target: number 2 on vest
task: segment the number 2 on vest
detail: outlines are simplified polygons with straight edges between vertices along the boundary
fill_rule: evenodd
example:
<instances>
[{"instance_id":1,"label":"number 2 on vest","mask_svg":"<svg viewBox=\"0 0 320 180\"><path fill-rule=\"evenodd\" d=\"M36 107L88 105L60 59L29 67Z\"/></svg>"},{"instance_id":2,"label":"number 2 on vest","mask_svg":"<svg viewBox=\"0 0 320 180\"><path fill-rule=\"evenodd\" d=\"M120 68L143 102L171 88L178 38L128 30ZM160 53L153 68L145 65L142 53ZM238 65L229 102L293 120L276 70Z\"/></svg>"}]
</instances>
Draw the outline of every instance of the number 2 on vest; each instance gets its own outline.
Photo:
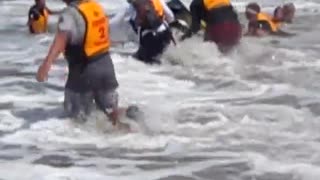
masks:
<instances>
[{"instance_id":1,"label":"number 2 on vest","mask_svg":"<svg viewBox=\"0 0 320 180\"><path fill-rule=\"evenodd\" d=\"M104 39L106 35L105 34L105 27L101 26L100 28L99 26L99 30L100 36L99 37L100 39Z\"/></svg>"}]
</instances>

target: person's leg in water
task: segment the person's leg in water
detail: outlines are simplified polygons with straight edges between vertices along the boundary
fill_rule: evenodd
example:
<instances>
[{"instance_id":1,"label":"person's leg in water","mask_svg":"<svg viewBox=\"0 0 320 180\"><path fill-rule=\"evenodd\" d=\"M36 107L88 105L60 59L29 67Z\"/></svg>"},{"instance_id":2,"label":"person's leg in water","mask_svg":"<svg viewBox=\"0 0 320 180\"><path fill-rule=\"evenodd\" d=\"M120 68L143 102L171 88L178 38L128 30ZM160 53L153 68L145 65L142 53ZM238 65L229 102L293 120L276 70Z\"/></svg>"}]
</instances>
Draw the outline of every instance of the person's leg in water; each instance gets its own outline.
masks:
<instances>
[{"instance_id":1,"label":"person's leg in water","mask_svg":"<svg viewBox=\"0 0 320 180\"><path fill-rule=\"evenodd\" d=\"M125 114L130 118L134 118L135 116L133 111L138 107L134 106L130 106L127 108L118 108L118 93L114 90L105 90L103 89L92 92L81 93L73 92L72 90L66 89L65 92L64 108L67 116L76 120L80 122L86 122L88 116L92 112L94 103L95 102L98 109L102 111L112 122L113 125L116 125L119 121L119 117Z\"/></svg>"},{"instance_id":2,"label":"person's leg in water","mask_svg":"<svg viewBox=\"0 0 320 180\"><path fill-rule=\"evenodd\" d=\"M69 89L66 89L65 92L64 105L64 109L67 117L68 117L72 118L81 122L85 122L87 119L86 117L89 115L92 109L93 103L93 96L91 92L75 92Z\"/></svg>"},{"instance_id":3,"label":"person's leg in water","mask_svg":"<svg viewBox=\"0 0 320 180\"><path fill-rule=\"evenodd\" d=\"M140 111L138 107L134 105L131 105L126 108L124 107L119 107L118 104L118 98L119 96L116 90L108 91L100 90L95 93L95 101L99 109L107 109L108 112L111 112L111 117L116 119L120 117L118 116L125 115L132 119L138 119L137 112Z\"/></svg>"},{"instance_id":4,"label":"person's leg in water","mask_svg":"<svg viewBox=\"0 0 320 180\"><path fill-rule=\"evenodd\" d=\"M97 106L97 108L101 110L111 121L114 126L116 126L121 129L125 129L130 130L130 129L129 125L120 122L120 117L124 115L134 120L136 120L142 116L141 112L137 106L130 106L126 108L122 107L118 107L118 93L114 90L96 90L94 94L95 102Z\"/></svg>"},{"instance_id":5,"label":"person's leg in water","mask_svg":"<svg viewBox=\"0 0 320 180\"><path fill-rule=\"evenodd\" d=\"M140 45L138 51L132 56L135 58L146 63L151 64L161 64L159 57L169 45L171 40L171 35L169 30L164 30L166 31L156 33L150 32L141 31L140 34Z\"/></svg>"},{"instance_id":6,"label":"person's leg in water","mask_svg":"<svg viewBox=\"0 0 320 180\"><path fill-rule=\"evenodd\" d=\"M100 89L102 90L96 90L94 93L94 97L97 108L104 112L107 117L111 120L113 125L117 125L116 124L119 120L118 113L119 109L118 108L118 94L115 90L111 90L111 91Z\"/></svg>"},{"instance_id":7,"label":"person's leg in water","mask_svg":"<svg viewBox=\"0 0 320 180\"><path fill-rule=\"evenodd\" d=\"M69 71L68 76L65 87L64 102L64 109L67 116L83 122L86 121L86 117L90 112L93 105L93 97L92 93L88 87L84 82L83 76L81 74L81 67L80 65L78 66L73 66L71 69L69 66Z\"/></svg>"},{"instance_id":8,"label":"person's leg in water","mask_svg":"<svg viewBox=\"0 0 320 180\"><path fill-rule=\"evenodd\" d=\"M93 92L94 100L98 109L102 111L107 117L108 120L112 121L113 124L118 124L120 115L126 112L126 108L122 108L118 107L118 94L116 90L118 88L118 84L112 60L110 54L106 54L99 57L91 62L87 64L86 68L83 74L85 78L84 82L88 85L91 91Z\"/></svg>"}]
</instances>

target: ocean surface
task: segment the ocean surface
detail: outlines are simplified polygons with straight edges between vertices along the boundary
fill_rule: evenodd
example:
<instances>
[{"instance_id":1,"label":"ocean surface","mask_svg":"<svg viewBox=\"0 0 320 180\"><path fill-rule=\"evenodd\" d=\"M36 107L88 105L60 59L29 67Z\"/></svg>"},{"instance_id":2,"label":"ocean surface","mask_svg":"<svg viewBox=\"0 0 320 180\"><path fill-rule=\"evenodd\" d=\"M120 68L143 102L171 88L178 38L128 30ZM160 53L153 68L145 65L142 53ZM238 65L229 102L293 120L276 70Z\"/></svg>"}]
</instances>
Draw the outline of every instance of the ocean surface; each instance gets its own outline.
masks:
<instances>
[{"instance_id":1,"label":"ocean surface","mask_svg":"<svg viewBox=\"0 0 320 180\"><path fill-rule=\"evenodd\" d=\"M28 0L0 0L0 176L0 180L200 180L320 180L320 35L320 0L293 0L297 8L296 17L293 24L285 26L286 30L298 34L291 38L266 37L261 39L244 37L235 52L227 56L221 55L214 44L203 43L199 37L192 38L169 48L162 58L163 66L149 66L116 52L123 51L132 51L136 46L128 44L115 47L111 53L119 82L120 105L138 104L143 110L146 117L143 125L136 125L133 132L114 131L106 121L98 115L85 124L80 124L62 117L63 111L62 107L64 86L66 75L66 64L62 57L57 60L50 73L48 83L38 83L35 78L38 67L45 56L53 39L57 21L57 17L50 18L50 33L35 36L29 34L26 26L28 9L34 1ZM126 0L101 0L107 12L114 13L121 11L126 4ZM289 1L269 0L260 1L264 11L272 12L275 7ZM241 23L246 24L243 13L247 0L234 0L233 2L241 18ZM52 0L47 2L49 8L58 10L66 6L60 1ZM188 6L190 1L182 1Z\"/></svg>"}]
</instances>

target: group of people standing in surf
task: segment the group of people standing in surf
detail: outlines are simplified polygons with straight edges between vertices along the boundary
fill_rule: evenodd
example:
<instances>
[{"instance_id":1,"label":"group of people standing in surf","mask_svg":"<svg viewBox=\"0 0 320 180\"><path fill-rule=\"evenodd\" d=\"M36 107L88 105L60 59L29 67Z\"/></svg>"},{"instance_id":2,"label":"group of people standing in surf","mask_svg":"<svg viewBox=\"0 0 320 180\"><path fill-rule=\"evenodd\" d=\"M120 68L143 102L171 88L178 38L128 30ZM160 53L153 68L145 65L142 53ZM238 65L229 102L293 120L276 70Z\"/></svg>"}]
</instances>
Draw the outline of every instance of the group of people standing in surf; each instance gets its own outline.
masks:
<instances>
[{"instance_id":1,"label":"group of people standing in surf","mask_svg":"<svg viewBox=\"0 0 320 180\"><path fill-rule=\"evenodd\" d=\"M255 36L259 37L269 35L292 36L293 34L282 31L281 26L285 23L291 23L296 9L292 3L285 4L276 8L273 14L264 13L258 3L250 3L246 6L245 15L248 21L247 31L243 33L243 28L239 20L238 14L232 4L231 0L192 0L189 10L180 0L171 0L167 2L160 0L127 0L127 7L122 11L109 18L100 3L95 0L62 0L67 6L62 12L56 12L48 9L44 0L35 0L35 5L30 8L28 22L30 33L37 34L47 32L48 17L52 14L59 14L58 28L54 40L46 57L40 66L36 77L39 82L46 81L52 64L62 52L67 61L69 70L68 77L65 87L65 98L64 105L66 113L71 117L84 119L95 107L103 112L116 126L120 126L119 117L124 114L131 118L135 118L134 112L139 110L135 105L124 108L118 107L118 94L116 89L119 85L115 74L114 67L109 51L112 44L109 30L112 23L124 22L129 24L139 37L139 48L132 56L136 59L149 64L161 64L160 56L171 43L179 43L203 30L204 34L203 41L213 42L223 54L228 53L238 45L243 36ZM176 40L172 32L173 27L184 34Z\"/></svg>"}]
</instances>

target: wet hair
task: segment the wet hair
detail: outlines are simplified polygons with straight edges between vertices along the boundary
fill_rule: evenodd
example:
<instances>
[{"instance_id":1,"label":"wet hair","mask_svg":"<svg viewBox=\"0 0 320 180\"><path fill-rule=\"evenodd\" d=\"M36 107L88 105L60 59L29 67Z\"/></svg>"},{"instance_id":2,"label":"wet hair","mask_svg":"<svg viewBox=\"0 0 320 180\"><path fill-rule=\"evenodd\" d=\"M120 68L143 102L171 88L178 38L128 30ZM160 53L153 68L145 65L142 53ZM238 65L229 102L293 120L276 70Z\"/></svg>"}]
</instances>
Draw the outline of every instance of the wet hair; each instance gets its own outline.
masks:
<instances>
[{"instance_id":1,"label":"wet hair","mask_svg":"<svg viewBox=\"0 0 320 180\"><path fill-rule=\"evenodd\" d=\"M245 13L246 18L250 21L254 21L252 20L256 19L256 15L261 12L260 6L256 3L252 2L250 3L246 6Z\"/></svg>"},{"instance_id":2,"label":"wet hair","mask_svg":"<svg viewBox=\"0 0 320 180\"><path fill-rule=\"evenodd\" d=\"M275 16L279 13L278 12L283 8L279 6L277 7L276 8L274 11L273 15Z\"/></svg>"},{"instance_id":3,"label":"wet hair","mask_svg":"<svg viewBox=\"0 0 320 180\"><path fill-rule=\"evenodd\" d=\"M45 5L45 0L35 0L35 4L38 6L42 6Z\"/></svg>"},{"instance_id":4,"label":"wet hair","mask_svg":"<svg viewBox=\"0 0 320 180\"><path fill-rule=\"evenodd\" d=\"M261 10L259 5L257 3L253 2L249 3L246 7L246 15L248 19L249 17L249 16L260 13Z\"/></svg>"},{"instance_id":5,"label":"wet hair","mask_svg":"<svg viewBox=\"0 0 320 180\"><path fill-rule=\"evenodd\" d=\"M293 3L288 3L286 4L282 7L286 10L295 10L295 7Z\"/></svg>"},{"instance_id":6,"label":"wet hair","mask_svg":"<svg viewBox=\"0 0 320 180\"><path fill-rule=\"evenodd\" d=\"M249 12L254 13L252 12L259 13L260 13L261 9L259 5L257 3L253 2L249 3L246 7L246 11Z\"/></svg>"},{"instance_id":7,"label":"wet hair","mask_svg":"<svg viewBox=\"0 0 320 180\"><path fill-rule=\"evenodd\" d=\"M292 3L288 3L284 5L283 8L284 18L286 22L291 23L295 13L295 9L296 11L294 4Z\"/></svg>"},{"instance_id":8,"label":"wet hair","mask_svg":"<svg viewBox=\"0 0 320 180\"><path fill-rule=\"evenodd\" d=\"M279 21L284 21L284 16L285 18L284 14L284 10L283 7L279 6L274 10L273 17L273 19Z\"/></svg>"}]
</instances>

